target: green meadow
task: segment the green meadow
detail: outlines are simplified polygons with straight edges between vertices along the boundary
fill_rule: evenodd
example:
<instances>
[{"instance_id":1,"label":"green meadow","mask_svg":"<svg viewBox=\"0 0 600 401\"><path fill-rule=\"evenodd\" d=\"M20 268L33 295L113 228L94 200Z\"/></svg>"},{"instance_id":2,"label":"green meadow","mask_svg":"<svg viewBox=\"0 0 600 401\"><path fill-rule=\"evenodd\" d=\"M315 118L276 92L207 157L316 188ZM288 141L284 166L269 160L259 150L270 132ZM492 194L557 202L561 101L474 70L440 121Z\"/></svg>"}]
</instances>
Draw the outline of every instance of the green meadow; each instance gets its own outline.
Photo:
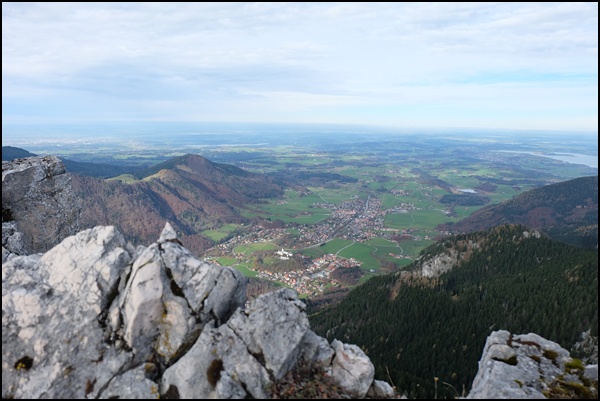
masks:
<instances>
[{"instance_id":1,"label":"green meadow","mask_svg":"<svg viewBox=\"0 0 600 401\"><path fill-rule=\"evenodd\" d=\"M215 260L221 265L224 266L231 266L237 263L237 258L231 257L220 257Z\"/></svg>"},{"instance_id":2,"label":"green meadow","mask_svg":"<svg viewBox=\"0 0 600 401\"><path fill-rule=\"evenodd\" d=\"M414 210L407 213L401 213L387 214L385 218L384 225L386 227L402 230L405 229L415 228L433 230L437 225L451 220L439 209L428 210Z\"/></svg>"},{"instance_id":3,"label":"green meadow","mask_svg":"<svg viewBox=\"0 0 600 401\"><path fill-rule=\"evenodd\" d=\"M376 250L370 246L357 242L344 249L339 252L339 256L346 258L353 258L361 262L362 262L361 269L366 270L373 269L377 270L381 266L379 261L370 254Z\"/></svg>"},{"instance_id":4,"label":"green meadow","mask_svg":"<svg viewBox=\"0 0 600 401\"><path fill-rule=\"evenodd\" d=\"M240 245L234 248L234 252L243 254L248 255L257 251L265 251L278 249L273 244L265 242L262 243L255 243Z\"/></svg>"},{"instance_id":5,"label":"green meadow","mask_svg":"<svg viewBox=\"0 0 600 401\"><path fill-rule=\"evenodd\" d=\"M248 277L252 278L257 276L259 274L258 273L250 269L245 265L241 264L235 264L237 265L233 265L232 267L239 271L246 277Z\"/></svg>"},{"instance_id":6,"label":"green meadow","mask_svg":"<svg viewBox=\"0 0 600 401\"><path fill-rule=\"evenodd\" d=\"M229 236L231 232L241 226L237 224L225 224L217 229L209 230L202 231L201 234L217 243Z\"/></svg>"}]
</instances>

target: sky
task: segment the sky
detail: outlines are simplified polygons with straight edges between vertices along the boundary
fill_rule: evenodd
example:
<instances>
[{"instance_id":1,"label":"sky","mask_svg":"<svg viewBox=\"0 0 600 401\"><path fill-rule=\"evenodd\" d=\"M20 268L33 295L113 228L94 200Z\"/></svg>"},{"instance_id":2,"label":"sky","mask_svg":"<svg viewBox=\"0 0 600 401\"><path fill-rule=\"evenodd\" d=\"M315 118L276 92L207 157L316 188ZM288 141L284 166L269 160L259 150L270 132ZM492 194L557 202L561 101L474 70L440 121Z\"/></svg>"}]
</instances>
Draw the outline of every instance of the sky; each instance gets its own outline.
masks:
<instances>
[{"instance_id":1,"label":"sky","mask_svg":"<svg viewBox=\"0 0 600 401\"><path fill-rule=\"evenodd\" d=\"M123 3L2 3L2 124L162 121L195 122L327 123L414 127L455 127L598 131L598 3Z\"/></svg>"}]
</instances>

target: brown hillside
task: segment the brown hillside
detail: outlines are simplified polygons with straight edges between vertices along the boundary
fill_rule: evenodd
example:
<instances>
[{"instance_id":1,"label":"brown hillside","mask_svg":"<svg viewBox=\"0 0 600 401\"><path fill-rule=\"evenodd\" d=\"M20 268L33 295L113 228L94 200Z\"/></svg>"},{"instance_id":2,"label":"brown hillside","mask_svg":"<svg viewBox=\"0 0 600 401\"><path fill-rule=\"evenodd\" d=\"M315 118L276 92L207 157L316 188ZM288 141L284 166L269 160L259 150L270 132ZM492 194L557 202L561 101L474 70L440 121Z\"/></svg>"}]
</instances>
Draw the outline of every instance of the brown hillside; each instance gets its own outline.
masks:
<instances>
[{"instance_id":1,"label":"brown hillside","mask_svg":"<svg viewBox=\"0 0 600 401\"><path fill-rule=\"evenodd\" d=\"M534 189L523 193L505 202L485 207L477 211L470 216L456 223L440 225L439 229L457 233L464 233L480 231L493 227L505 224L521 224L533 229L541 230L558 240L577 245L588 247L597 247L598 235L598 176L591 176L579 178Z\"/></svg>"},{"instance_id":2,"label":"brown hillside","mask_svg":"<svg viewBox=\"0 0 600 401\"><path fill-rule=\"evenodd\" d=\"M187 155L173 159L149 169L141 180L131 183L104 180L74 175L72 181L75 192L83 199L82 226L89 227L97 225L115 225L123 232L130 233L130 239L135 243L148 243L158 236L165 220L170 221L186 247L196 252L201 252L212 245L211 241L199 235L199 232L224 223L239 223L246 220L238 213L237 207L257 201L261 198L279 196L283 189L260 174L251 173L229 165L213 163L200 156L194 155Z\"/></svg>"}]
</instances>

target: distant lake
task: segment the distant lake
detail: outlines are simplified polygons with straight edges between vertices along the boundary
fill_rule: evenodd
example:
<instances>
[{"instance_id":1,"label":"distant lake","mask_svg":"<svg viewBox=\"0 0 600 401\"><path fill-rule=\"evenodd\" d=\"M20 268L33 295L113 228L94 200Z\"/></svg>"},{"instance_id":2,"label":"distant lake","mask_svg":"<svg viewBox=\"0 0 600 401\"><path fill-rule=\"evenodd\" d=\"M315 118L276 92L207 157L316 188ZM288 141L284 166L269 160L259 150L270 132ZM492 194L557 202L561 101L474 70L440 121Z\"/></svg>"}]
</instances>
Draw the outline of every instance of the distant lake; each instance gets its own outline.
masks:
<instances>
[{"instance_id":1,"label":"distant lake","mask_svg":"<svg viewBox=\"0 0 600 401\"><path fill-rule=\"evenodd\" d=\"M516 151L508 150L506 151L502 150L501 152L515 153L528 154L537 156L550 158L562 161L573 164L577 164L584 165L595 168L598 168L598 156L589 155L573 153L568 153L560 154L556 153L550 154L545 154L536 152L524 151Z\"/></svg>"}]
</instances>

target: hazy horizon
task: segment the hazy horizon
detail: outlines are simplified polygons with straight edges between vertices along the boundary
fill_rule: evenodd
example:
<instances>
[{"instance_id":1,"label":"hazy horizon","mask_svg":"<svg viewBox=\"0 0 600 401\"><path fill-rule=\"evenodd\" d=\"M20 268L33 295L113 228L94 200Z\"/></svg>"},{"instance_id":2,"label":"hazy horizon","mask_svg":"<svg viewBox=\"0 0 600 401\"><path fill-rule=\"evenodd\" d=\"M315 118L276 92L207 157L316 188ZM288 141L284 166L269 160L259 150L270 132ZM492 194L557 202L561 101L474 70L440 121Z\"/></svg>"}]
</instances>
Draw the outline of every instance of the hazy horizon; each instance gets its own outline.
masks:
<instances>
[{"instance_id":1,"label":"hazy horizon","mask_svg":"<svg viewBox=\"0 0 600 401\"><path fill-rule=\"evenodd\" d=\"M30 124L90 124L109 122L124 124L171 122L249 124L327 124L372 127L394 130L429 129L478 129L597 133L598 117L597 69L598 3L377 3L2 3L2 8L2 117L3 129Z\"/></svg>"},{"instance_id":2,"label":"hazy horizon","mask_svg":"<svg viewBox=\"0 0 600 401\"><path fill-rule=\"evenodd\" d=\"M40 141L46 140L53 141L62 138L95 139L118 138L123 139L156 135L173 135L177 136L198 135L210 136L215 135L242 136L247 135L316 135L320 134L335 135L360 135L378 137L398 137L417 135L425 136L456 135L466 138L485 138L496 137L503 140L516 139L528 141L545 137L576 137L580 140L589 140L597 154L597 131L486 128L468 127L401 127L355 124L312 123L242 122L226 122L146 121L112 122L105 121L101 122L65 123L2 123L4 145L23 144L31 140Z\"/></svg>"}]
</instances>

